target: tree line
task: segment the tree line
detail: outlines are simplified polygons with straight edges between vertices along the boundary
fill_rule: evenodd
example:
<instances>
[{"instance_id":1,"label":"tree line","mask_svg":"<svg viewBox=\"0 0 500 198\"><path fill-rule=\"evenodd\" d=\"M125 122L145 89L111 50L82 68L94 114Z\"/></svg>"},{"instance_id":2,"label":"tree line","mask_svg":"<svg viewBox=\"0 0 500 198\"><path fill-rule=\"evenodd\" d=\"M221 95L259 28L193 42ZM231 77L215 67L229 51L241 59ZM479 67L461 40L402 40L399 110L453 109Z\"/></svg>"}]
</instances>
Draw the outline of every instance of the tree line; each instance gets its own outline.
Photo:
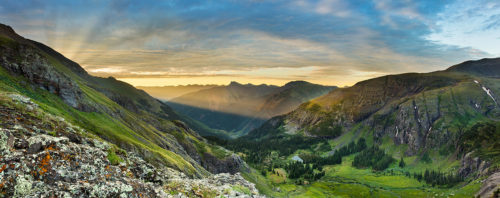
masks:
<instances>
[{"instance_id":1,"label":"tree line","mask_svg":"<svg viewBox=\"0 0 500 198\"><path fill-rule=\"evenodd\" d=\"M464 178L458 174L439 172L441 171L427 170L423 173L425 174L419 173L413 173L413 178L418 179L416 180L422 181L422 180L431 185L434 186L438 185L443 186L443 185L452 186L464 180Z\"/></svg>"}]
</instances>

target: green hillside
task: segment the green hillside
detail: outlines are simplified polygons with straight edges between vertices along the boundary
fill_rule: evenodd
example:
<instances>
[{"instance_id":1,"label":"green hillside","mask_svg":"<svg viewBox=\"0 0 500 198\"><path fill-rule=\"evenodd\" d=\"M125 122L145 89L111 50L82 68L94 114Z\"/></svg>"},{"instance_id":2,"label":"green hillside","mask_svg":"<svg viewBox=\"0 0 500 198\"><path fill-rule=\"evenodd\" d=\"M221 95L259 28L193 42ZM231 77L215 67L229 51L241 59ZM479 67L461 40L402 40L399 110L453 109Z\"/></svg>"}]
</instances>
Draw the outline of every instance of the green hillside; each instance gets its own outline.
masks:
<instances>
[{"instance_id":1,"label":"green hillside","mask_svg":"<svg viewBox=\"0 0 500 198\"><path fill-rule=\"evenodd\" d=\"M220 143L241 153L245 160L258 170L255 174L246 176L250 179L263 184L259 187L269 194L277 196L350 197L467 197L476 195L483 184L479 182L500 170L500 145L498 145L500 109L498 102L500 90L500 79L496 78L499 59L484 59L477 61L471 61L454 66L448 70L430 73L414 73L385 76L360 82L351 87L337 89L323 96L303 104L291 113L273 118L249 134L234 141ZM296 168L292 159L295 155L304 161L303 168ZM361 139L366 145L358 149L357 144Z\"/></svg>"}]
</instances>

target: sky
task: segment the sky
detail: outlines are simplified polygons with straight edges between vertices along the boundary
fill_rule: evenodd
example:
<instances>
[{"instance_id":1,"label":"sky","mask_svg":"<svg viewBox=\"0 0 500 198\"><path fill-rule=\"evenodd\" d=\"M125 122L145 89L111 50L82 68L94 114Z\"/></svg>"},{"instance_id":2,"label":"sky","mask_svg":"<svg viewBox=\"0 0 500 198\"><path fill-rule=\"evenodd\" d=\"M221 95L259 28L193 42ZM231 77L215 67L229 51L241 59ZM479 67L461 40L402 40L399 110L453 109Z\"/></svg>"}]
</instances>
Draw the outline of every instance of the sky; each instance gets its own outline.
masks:
<instances>
[{"instance_id":1,"label":"sky","mask_svg":"<svg viewBox=\"0 0 500 198\"><path fill-rule=\"evenodd\" d=\"M150 86L200 84L228 84L231 80L243 83L282 85L293 80L303 80L326 85L349 86L359 81L383 75L410 72L426 72L440 70L467 60L500 56L500 2L493 0L355 0L348 1L334 0L235 0L219 1L165 0L117 1L91 0L84 1L48 0L33 1L17 0L2 0L0 7L0 22L12 26L20 35L46 44L78 63L91 74L104 77L111 76L138 86Z\"/></svg>"}]
</instances>

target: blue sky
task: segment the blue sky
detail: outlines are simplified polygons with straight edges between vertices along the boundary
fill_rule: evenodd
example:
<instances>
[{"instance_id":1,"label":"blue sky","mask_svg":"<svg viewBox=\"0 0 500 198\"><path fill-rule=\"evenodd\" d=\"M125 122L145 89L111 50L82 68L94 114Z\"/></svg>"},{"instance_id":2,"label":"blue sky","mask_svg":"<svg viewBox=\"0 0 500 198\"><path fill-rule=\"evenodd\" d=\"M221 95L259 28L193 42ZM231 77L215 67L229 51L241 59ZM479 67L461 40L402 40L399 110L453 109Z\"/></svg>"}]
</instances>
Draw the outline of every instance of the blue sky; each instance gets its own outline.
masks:
<instances>
[{"instance_id":1,"label":"blue sky","mask_svg":"<svg viewBox=\"0 0 500 198\"><path fill-rule=\"evenodd\" d=\"M144 1L38 1L4 0L0 7L0 22L11 26L21 35L47 44L79 63L92 74L103 76L113 76L136 85L151 85L204 84L208 83L225 84L232 80L248 83L283 84L291 80L306 80L318 83L345 86L369 78L388 74L408 72L425 72L439 70L466 60L500 56L500 2L483 0L446 1L432 0L427 1L391 0L358 1L322 0L315 1L291 0L165 1L148 0Z\"/></svg>"}]
</instances>

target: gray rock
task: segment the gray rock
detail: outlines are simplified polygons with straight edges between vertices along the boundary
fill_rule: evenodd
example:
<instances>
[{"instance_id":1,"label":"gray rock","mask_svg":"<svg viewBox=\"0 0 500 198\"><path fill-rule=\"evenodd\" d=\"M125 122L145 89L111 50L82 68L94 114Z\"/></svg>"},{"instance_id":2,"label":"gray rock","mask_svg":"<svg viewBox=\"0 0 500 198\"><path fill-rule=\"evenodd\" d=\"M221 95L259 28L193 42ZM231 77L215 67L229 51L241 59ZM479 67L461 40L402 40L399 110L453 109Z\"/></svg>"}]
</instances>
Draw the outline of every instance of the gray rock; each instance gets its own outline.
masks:
<instances>
[{"instance_id":1,"label":"gray rock","mask_svg":"<svg viewBox=\"0 0 500 198\"><path fill-rule=\"evenodd\" d=\"M483 184L480 190L476 195L476 196L488 198L491 197L493 197L494 192L498 190L500 187L500 172L496 172L488 177L483 183Z\"/></svg>"},{"instance_id":2,"label":"gray rock","mask_svg":"<svg viewBox=\"0 0 500 198\"><path fill-rule=\"evenodd\" d=\"M42 144L41 142L37 142L37 143L30 144L28 150L27 149L28 154L32 154L37 153L42 150Z\"/></svg>"}]
</instances>

